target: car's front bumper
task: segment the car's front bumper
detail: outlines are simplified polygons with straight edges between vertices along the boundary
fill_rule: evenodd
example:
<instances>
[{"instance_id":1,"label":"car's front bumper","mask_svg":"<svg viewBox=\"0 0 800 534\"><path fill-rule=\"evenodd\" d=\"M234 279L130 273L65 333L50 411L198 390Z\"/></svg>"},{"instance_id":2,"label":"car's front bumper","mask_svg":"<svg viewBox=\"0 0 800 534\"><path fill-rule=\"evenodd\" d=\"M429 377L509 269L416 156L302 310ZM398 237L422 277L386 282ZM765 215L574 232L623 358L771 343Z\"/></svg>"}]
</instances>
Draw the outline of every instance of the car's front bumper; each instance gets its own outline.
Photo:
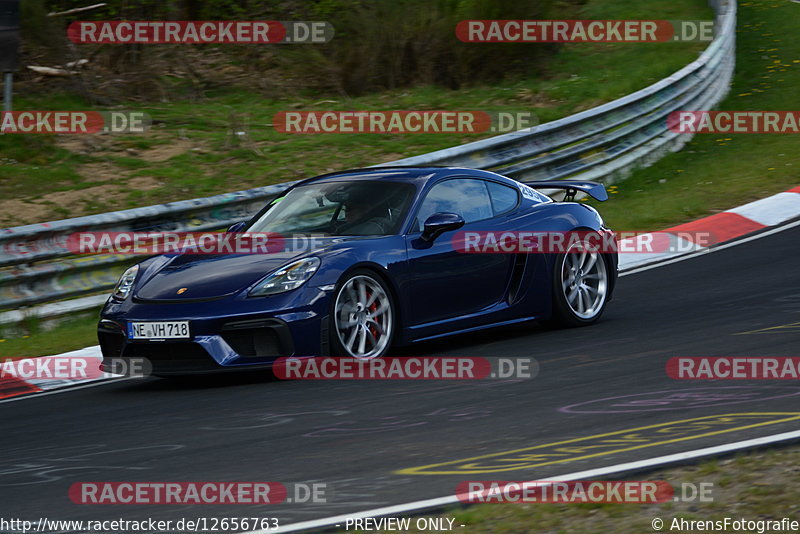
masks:
<instances>
[{"instance_id":1,"label":"car's front bumper","mask_svg":"<svg viewBox=\"0 0 800 534\"><path fill-rule=\"evenodd\" d=\"M98 340L107 366L112 358L148 359L154 374L175 374L211 372L269 367L278 357L327 355L327 317L329 302L327 291L318 288L304 287L290 293L264 298L231 297L205 301L154 303L129 300L121 302L109 301L103 310L98 328ZM189 320L191 337L187 339L156 341L129 339L127 333L129 323L143 321L178 321Z\"/></svg>"}]
</instances>

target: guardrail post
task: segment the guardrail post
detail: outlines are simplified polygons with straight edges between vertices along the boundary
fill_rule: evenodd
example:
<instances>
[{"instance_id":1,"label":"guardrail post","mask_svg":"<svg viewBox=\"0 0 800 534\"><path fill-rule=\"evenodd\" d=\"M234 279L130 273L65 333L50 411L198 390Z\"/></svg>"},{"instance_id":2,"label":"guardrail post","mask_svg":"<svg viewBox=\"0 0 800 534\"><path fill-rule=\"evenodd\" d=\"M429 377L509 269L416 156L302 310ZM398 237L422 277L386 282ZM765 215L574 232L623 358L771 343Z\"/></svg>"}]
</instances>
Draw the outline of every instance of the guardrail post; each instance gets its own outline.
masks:
<instances>
[{"instance_id":1,"label":"guardrail post","mask_svg":"<svg viewBox=\"0 0 800 534\"><path fill-rule=\"evenodd\" d=\"M13 73L7 71L4 75L4 112L12 112L12 95L13 77Z\"/></svg>"}]
</instances>

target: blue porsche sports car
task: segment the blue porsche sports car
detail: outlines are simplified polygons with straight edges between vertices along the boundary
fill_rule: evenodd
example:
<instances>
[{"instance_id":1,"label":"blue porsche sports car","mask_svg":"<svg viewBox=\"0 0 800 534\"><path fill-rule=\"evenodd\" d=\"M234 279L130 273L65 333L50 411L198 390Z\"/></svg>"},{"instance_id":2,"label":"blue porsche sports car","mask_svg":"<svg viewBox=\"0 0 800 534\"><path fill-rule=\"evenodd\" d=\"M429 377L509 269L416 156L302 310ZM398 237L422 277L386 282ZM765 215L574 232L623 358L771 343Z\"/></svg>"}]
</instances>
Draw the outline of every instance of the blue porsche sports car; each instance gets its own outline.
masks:
<instances>
[{"instance_id":1,"label":"blue porsche sports car","mask_svg":"<svg viewBox=\"0 0 800 534\"><path fill-rule=\"evenodd\" d=\"M573 200L578 191L605 201L605 187L592 182L566 181L525 184L492 172L463 168L380 167L333 173L301 181L270 202L250 220L230 227L229 232L276 233L287 239L301 235L311 247L291 247L269 254L164 255L149 258L125 271L101 312L98 335L104 358L149 358L155 374L204 372L269 366L277 357L335 355L363 358L381 357L394 346L529 320L552 320L571 326L590 324L599 319L612 295L617 277L617 253L571 249L559 254L499 253L466 253L454 245L456 236L472 230L483 232L536 232L605 231L602 218L594 208ZM535 188L564 189L567 201L557 202Z\"/></svg>"}]
</instances>

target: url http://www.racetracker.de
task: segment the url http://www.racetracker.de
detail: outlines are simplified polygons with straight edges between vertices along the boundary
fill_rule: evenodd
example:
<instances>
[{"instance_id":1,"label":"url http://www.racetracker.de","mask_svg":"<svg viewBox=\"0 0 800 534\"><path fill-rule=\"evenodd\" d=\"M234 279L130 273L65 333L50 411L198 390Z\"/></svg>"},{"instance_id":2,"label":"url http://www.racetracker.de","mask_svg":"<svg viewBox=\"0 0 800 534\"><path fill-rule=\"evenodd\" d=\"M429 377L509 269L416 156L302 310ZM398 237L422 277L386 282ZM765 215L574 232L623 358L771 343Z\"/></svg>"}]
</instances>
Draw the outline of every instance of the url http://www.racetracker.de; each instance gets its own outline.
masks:
<instances>
[{"instance_id":1,"label":"url http://www.racetracker.de","mask_svg":"<svg viewBox=\"0 0 800 534\"><path fill-rule=\"evenodd\" d=\"M0 518L0 531L7 532L17 532L23 534L53 532L113 533L126 532L244 532L256 530L266 531L279 529L279 519L272 517L245 517L229 518L207 517L184 518L172 520L158 520L151 518L139 520L118 519L108 520L59 520L42 517L34 520L26 520L15 518Z\"/></svg>"}]
</instances>

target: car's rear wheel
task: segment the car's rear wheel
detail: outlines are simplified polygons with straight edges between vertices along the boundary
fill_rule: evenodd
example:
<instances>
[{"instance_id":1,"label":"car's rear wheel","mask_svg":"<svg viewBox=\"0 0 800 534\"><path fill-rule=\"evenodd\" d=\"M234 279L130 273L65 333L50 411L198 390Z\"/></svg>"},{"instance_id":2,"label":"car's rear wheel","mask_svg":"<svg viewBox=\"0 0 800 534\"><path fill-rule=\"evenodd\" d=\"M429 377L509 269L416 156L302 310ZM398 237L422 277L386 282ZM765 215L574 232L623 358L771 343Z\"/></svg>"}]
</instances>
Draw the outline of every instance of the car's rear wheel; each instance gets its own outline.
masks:
<instances>
[{"instance_id":1,"label":"car's rear wheel","mask_svg":"<svg viewBox=\"0 0 800 534\"><path fill-rule=\"evenodd\" d=\"M371 359L381 357L388 351L394 334L395 314L393 299L388 288L378 275L366 269L360 269L349 274L337 285L332 313L333 321L332 340L336 355L365 359Z\"/></svg>"},{"instance_id":2,"label":"car's rear wheel","mask_svg":"<svg viewBox=\"0 0 800 534\"><path fill-rule=\"evenodd\" d=\"M584 244L576 242L563 254L557 256L553 271L553 318L559 323L565 326L581 326L594 323L599 319L606 307L609 288L609 273L607 264L601 253L595 250L588 250Z\"/></svg>"}]
</instances>

